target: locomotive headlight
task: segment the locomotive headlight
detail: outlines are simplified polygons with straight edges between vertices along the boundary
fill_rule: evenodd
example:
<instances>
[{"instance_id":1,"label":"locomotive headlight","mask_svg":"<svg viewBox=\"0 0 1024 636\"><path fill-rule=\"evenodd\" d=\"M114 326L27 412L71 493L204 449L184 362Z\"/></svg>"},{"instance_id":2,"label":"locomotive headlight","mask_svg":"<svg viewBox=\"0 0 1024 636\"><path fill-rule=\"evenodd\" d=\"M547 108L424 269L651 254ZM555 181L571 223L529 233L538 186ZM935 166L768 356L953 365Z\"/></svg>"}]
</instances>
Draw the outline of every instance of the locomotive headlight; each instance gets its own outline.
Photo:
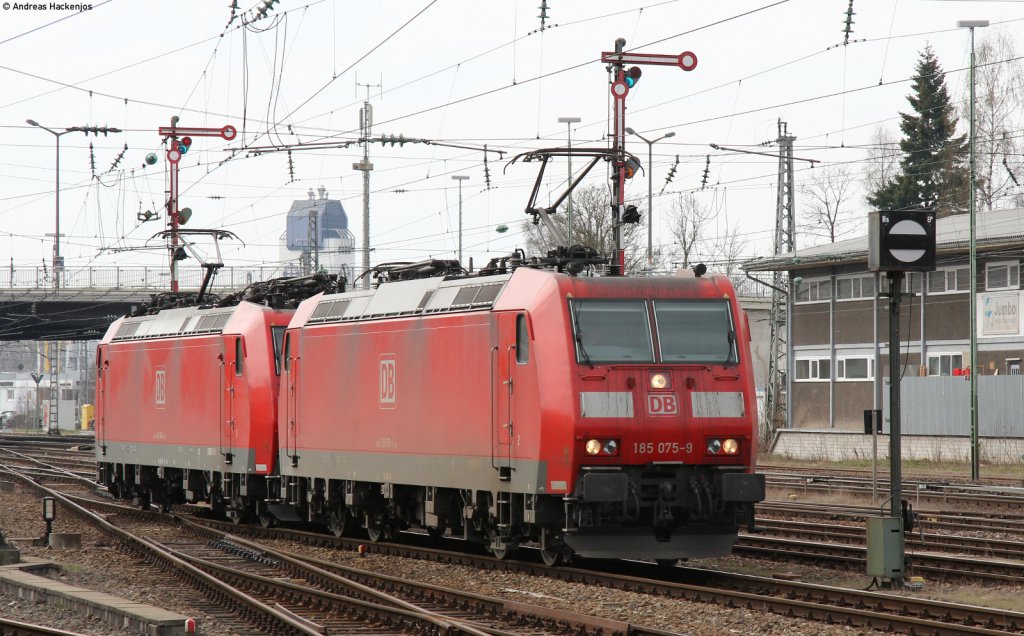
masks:
<instances>
[{"instance_id":1,"label":"locomotive headlight","mask_svg":"<svg viewBox=\"0 0 1024 636\"><path fill-rule=\"evenodd\" d=\"M618 455L619 446L618 440L613 439L604 440L602 447L602 454L612 456Z\"/></svg>"},{"instance_id":2,"label":"locomotive headlight","mask_svg":"<svg viewBox=\"0 0 1024 636\"><path fill-rule=\"evenodd\" d=\"M656 372L650 375L650 388L657 390L671 388L669 377L666 373Z\"/></svg>"},{"instance_id":3,"label":"locomotive headlight","mask_svg":"<svg viewBox=\"0 0 1024 636\"><path fill-rule=\"evenodd\" d=\"M600 440L595 439L591 439L586 442L585 446L585 450L588 455L597 455L601 452L602 444Z\"/></svg>"},{"instance_id":4,"label":"locomotive headlight","mask_svg":"<svg viewBox=\"0 0 1024 636\"><path fill-rule=\"evenodd\" d=\"M738 453L739 449L739 442L734 439L726 439L722 445L722 449L724 453L730 455L734 455Z\"/></svg>"},{"instance_id":5,"label":"locomotive headlight","mask_svg":"<svg viewBox=\"0 0 1024 636\"><path fill-rule=\"evenodd\" d=\"M721 440L717 439L708 439L707 442L707 453L713 455L720 453L722 449L722 445Z\"/></svg>"}]
</instances>

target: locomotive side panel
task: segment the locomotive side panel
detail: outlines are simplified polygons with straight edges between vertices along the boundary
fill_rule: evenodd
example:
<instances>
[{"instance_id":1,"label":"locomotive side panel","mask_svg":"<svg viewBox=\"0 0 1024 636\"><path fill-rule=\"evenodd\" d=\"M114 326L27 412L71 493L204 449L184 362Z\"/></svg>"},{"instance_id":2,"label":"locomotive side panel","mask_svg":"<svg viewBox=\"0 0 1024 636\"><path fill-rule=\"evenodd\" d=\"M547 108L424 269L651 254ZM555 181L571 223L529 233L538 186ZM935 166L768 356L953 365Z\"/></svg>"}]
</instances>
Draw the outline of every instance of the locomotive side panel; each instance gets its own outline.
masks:
<instances>
[{"instance_id":1,"label":"locomotive side panel","mask_svg":"<svg viewBox=\"0 0 1024 636\"><path fill-rule=\"evenodd\" d=\"M284 458L281 473L371 482L477 489L498 485L496 442L503 433L501 422L507 411L496 379L508 367L508 343L499 343L496 318L488 312L472 313L290 329L294 355L284 381L294 387L286 417L290 420L281 426L281 449L292 448L299 459ZM535 459L523 456L521 438L518 445L513 443L510 452L519 480L538 473ZM523 429L530 418L524 411Z\"/></svg>"}]
</instances>

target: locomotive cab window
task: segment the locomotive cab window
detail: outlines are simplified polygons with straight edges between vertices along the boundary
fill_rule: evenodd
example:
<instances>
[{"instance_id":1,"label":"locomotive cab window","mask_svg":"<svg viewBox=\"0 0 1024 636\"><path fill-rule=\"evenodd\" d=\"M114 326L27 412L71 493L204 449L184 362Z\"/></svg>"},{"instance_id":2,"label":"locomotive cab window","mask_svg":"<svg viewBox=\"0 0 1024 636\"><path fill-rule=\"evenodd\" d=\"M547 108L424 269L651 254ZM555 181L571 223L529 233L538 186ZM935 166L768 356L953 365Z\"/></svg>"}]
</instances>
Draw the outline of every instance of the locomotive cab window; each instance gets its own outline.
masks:
<instances>
[{"instance_id":1,"label":"locomotive cab window","mask_svg":"<svg viewBox=\"0 0 1024 636\"><path fill-rule=\"evenodd\" d=\"M283 350L284 368L285 372L290 371L290 334L286 333L284 339Z\"/></svg>"},{"instance_id":2,"label":"locomotive cab window","mask_svg":"<svg viewBox=\"0 0 1024 636\"><path fill-rule=\"evenodd\" d=\"M596 362L607 363L645 363L654 362L654 357L651 330L646 303L642 301L602 300L575 300L570 300L570 317L577 358L577 362L587 364Z\"/></svg>"},{"instance_id":3,"label":"locomotive cab window","mask_svg":"<svg viewBox=\"0 0 1024 636\"><path fill-rule=\"evenodd\" d=\"M527 327L526 316L523 314L518 314L516 318L516 359L518 364L526 364L529 359L529 336Z\"/></svg>"},{"instance_id":4,"label":"locomotive cab window","mask_svg":"<svg viewBox=\"0 0 1024 636\"><path fill-rule=\"evenodd\" d=\"M654 301L654 311L662 362L704 363L717 364L736 364L738 360L735 329L728 301L691 301Z\"/></svg>"},{"instance_id":5,"label":"locomotive cab window","mask_svg":"<svg viewBox=\"0 0 1024 636\"><path fill-rule=\"evenodd\" d=\"M281 367L281 354L284 335L286 328L285 326L271 326L271 333L274 355L274 359L275 375L280 375Z\"/></svg>"},{"instance_id":6,"label":"locomotive cab window","mask_svg":"<svg viewBox=\"0 0 1024 636\"><path fill-rule=\"evenodd\" d=\"M235 376L241 376L243 371L243 361L244 355L242 337L235 337L235 344L234 358Z\"/></svg>"}]
</instances>

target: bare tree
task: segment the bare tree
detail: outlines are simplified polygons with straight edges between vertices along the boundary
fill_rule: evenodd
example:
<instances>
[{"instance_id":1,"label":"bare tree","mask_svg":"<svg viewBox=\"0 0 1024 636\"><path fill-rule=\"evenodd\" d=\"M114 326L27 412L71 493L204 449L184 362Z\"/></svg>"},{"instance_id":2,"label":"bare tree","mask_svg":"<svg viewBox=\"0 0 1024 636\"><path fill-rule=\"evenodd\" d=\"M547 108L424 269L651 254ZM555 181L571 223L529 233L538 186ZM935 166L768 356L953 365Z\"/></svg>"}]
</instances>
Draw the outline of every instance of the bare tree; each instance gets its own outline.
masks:
<instances>
[{"instance_id":1,"label":"bare tree","mask_svg":"<svg viewBox=\"0 0 1024 636\"><path fill-rule=\"evenodd\" d=\"M723 273L731 278L739 275L744 258L744 254L748 247L748 242L741 233L738 224L725 229L727 231L713 242L715 271Z\"/></svg>"},{"instance_id":2,"label":"bare tree","mask_svg":"<svg viewBox=\"0 0 1024 636\"><path fill-rule=\"evenodd\" d=\"M614 249L613 238L613 225L610 194L606 188L594 185L577 188L573 194L573 223L572 244L592 248L600 255L611 255ZM625 251L625 268L627 274L645 271L647 266L646 247L640 248L641 224L623 224L623 243ZM535 225L530 221L524 221L523 225L528 250L535 254L546 254L556 248L557 242L541 224ZM549 217L565 236L568 225L566 214L560 211Z\"/></svg>"},{"instance_id":3,"label":"bare tree","mask_svg":"<svg viewBox=\"0 0 1024 636\"><path fill-rule=\"evenodd\" d=\"M975 165L978 202L982 210L1020 205L1021 195L1018 179L1024 178L1017 122L1024 102L1024 68L1018 56L1013 39L1004 32L996 31L978 46L976 55L975 88ZM969 91L965 91L961 105L963 122L969 122Z\"/></svg>"},{"instance_id":4,"label":"bare tree","mask_svg":"<svg viewBox=\"0 0 1024 636\"><path fill-rule=\"evenodd\" d=\"M898 139L895 134L883 124L879 124L873 131L870 141L865 178L865 192L870 193L879 191L887 184L893 181L899 172L900 148Z\"/></svg>"},{"instance_id":5,"label":"bare tree","mask_svg":"<svg viewBox=\"0 0 1024 636\"><path fill-rule=\"evenodd\" d=\"M675 240L675 245L679 250L678 255L681 259L683 267L688 267L700 260L705 259L713 251L702 244L708 226L714 215L710 206L700 201L694 193L683 194L674 202L671 217L670 231Z\"/></svg>"},{"instance_id":6,"label":"bare tree","mask_svg":"<svg viewBox=\"0 0 1024 636\"><path fill-rule=\"evenodd\" d=\"M839 227L848 219L844 219L846 205L853 197L853 177L847 167L842 165L833 165L814 170L810 181L801 186L804 204L803 225L807 228L804 232L812 236L824 237L832 244L844 233Z\"/></svg>"}]
</instances>

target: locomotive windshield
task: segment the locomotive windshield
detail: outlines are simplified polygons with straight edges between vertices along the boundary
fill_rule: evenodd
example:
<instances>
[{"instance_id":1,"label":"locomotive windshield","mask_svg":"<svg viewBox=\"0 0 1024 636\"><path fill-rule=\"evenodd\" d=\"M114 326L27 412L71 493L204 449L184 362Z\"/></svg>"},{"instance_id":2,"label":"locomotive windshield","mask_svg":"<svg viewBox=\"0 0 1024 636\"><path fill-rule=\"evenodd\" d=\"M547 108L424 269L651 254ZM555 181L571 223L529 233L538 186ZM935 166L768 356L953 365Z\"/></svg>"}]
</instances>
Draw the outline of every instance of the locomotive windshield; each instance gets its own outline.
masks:
<instances>
[{"instance_id":1,"label":"locomotive windshield","mask_svg":"<svg viewBox=\"0 0 1024 636\"><path fill-rule=\"evenodd\" d=\"M572 299L570 303L571 321L576 348L577 362L584 364L603 363L654 363L655 359L652 334L647 301ZM716 300L658 300L653 302L660 356L658 362L671 363L734 364L738 361L735 331L728 302Z\"/></svg>"},{"instance_id":2,"label":"locomotive windshield","mask_svg":"<svg viewBox=\"0 0 1024 636\"><path fill-rule=\"evenodd\" d=\"M654 362L651 332L646 303L641 301L599 300L571 300L570 307L578 361L583 363L602 362L624 362L633 363Z\"/></svg>"},{"instance_id":3,"label":"locomotive windshield","mask_svg":"<svg viewBox=\"0 0 1024 636\"><path fill-rule=\"evenodd\" d=\"M694 362L716 364L733 364L738 361L735 332L728 303L724 301L660 301L653 302L662 362Z\"/></svg>"}]
</instances>

